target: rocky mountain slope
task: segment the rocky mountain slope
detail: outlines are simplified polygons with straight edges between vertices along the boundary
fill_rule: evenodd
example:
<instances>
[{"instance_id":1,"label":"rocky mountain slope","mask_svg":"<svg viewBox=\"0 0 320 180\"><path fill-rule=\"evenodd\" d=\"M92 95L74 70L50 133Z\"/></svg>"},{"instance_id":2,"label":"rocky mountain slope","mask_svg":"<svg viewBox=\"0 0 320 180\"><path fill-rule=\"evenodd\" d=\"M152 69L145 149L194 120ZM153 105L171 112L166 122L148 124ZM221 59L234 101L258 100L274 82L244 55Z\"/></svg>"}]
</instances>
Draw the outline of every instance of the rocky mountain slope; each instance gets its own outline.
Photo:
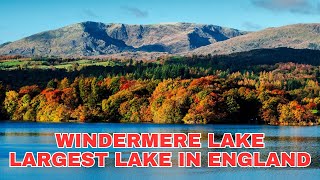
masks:
<instances>
[{"instance_id":1,"label":"rocky mountain slope","mask_svg":"<svg viewBox=\"0 0 320 180\"><path fill-rule=\"evenodd\" d=\"M228 54L236 52L241 52L248 51L256 49L269 49L282 47L298 49L307 49L320 50L320 24L297 24L274 28L268 28L264 30L256 32L249 33L245 35L236 37L222 42L219 42L202 47L196 49L190 52L190 54Z\"/></svg>"},{"instance_id":2,"label":"rocky mountain slope","mask_svg":"<svg viewBox=\"0 0 320 180\"><path fill-rule=\"evenodd\" d=\"M204 46L227 40L234 37L246 34L246 32L234 29L211 25L187 23L162 24L146 25L109 24L94 22L83 22L58 29L44 32L33 35L11 43L5 44L0 46L0 55L11 55L16 54L28 56L89 56L115 54L117 53L142 51L147 52L155 52L178 53L188 52L194 49Z\"/></svg>"}]
</instances>

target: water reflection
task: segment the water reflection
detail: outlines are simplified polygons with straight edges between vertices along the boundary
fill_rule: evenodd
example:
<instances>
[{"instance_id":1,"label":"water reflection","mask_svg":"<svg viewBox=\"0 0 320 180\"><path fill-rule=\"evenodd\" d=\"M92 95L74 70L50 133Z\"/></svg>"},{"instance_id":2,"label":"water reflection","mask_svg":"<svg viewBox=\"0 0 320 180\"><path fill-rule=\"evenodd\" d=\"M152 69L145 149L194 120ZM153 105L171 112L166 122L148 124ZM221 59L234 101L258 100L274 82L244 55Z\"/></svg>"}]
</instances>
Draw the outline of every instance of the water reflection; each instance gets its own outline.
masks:
<instances>
[{"instance_id":1,"label":"water reflection","mask_svg":"<svg viewBox=\"0 0 320 180\"><path fill-rule=\"evenodd\" d=\"M46 179L64 179L67 177L73 177L75 179L98 179L131 177L133 179L208 179L216 178L223 179L247 179L248 177L259 179L286 179L309 178L320 177L319 160L320 162L320 128L316 126L310 127L287 127L256 125L169 125L147 124L112 124L94 123L90 124L62 123L55 124L47 123L7 122L0 122L0 179L33 179L41 176ZM200 151L202 154L202 162L203 168L135 168L131 169L125 168L114 168L113 160L115 151L123 151L126 158L131 151L154 151L154 149L89 149L89 151L107 151L111 152L111 159L107 160L107 167L105 168L11 168L8 167L8 155L10 151L16 151L19 159L27 151L37 152L42 151L54 152L57 151L88 151L88 149L57 149L54 138L54 134L59 132L78 132L95 133L136 132L140 133L144 132L173 133L201 133L202 137L202 149L170 149L174 156L172 161L175 167L177 163L177 153L180 151ZM265 160L270 151L282 152L299 151L305 151L311 154L312 158L312 163L310 167L301 169L297 168L209 168L205 167L207 163L207 155L208 151L221 151L222 149L207 149L207 133L215 133L215 137L218 142L222 137L223 133L265 133L265 149L223 149L228 152L235 151L260 151L262 160ZM157 149L157 151L164 151L167 149Z\"/></svg>"}]
</instances>

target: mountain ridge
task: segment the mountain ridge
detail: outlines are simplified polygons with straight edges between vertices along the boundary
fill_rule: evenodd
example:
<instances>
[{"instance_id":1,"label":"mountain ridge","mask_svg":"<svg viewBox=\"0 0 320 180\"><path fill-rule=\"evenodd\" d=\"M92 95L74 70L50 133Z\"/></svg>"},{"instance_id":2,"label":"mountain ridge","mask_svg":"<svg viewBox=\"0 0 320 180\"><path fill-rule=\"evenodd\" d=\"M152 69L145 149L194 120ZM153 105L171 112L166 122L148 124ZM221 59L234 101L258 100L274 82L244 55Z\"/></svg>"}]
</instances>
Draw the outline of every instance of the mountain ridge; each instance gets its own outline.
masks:
<instances>
[{"instance_id":1,"label":"mountain ridge","mask_svg":"<svg viewBox=\"0 0 320 180\"><path fill-rule=\"evenodd\" d=\"M305 23L295 24L278 27L273 27L253 32L244 31L215 25L180 22L176 23L158 24L148 24L144 25L140 24L106 23L88 21L69 25L58 29L41 32L21 39L20 40L0 45L0 55L46 56L75 57L81 57L85 56L126 58L137 57L151 57L155 58L164 55L205 55L210 54L215 55L242 52L258 49L287 48L320 50L320 23Z\"/></svg>"},{"instance_id":2,"label":"mountain ridge","mask_svg":"<svg viewBox=\"0 0 320 180\"><path fill-rule=\"evenodd\" d=\"M256 49L268 49L284 47L288 48L301 49L307 49L320 50L320 23L312 23L308 24L304 23L298 23L300 24L295 24L278 27L267 28L262 30L246 34L242 36L232 38L223 42L219 42L206 46L204 46L190 52L190 54L228 54L238 52L248 51Z\"/></svg>"},{"instance_id":3,"label":"mountain ridge","mask_svg":"<svg viewBox=\"0 0 320 180\"><path fill-rule=\"evenodd\" d=\"M246 34L247 32L229 28L213 25L189 23L160 24L146 25L132 25L117 23L112 23L108 24L97 22L88 21L80 23L73 24L58 29L41 32L13 42L3 45L0 49L0 55L9 55L16 54L30 56L40 55L73 56L87 56L112 54L124 52L144 51L145 52L156 52L179 53L189 51L193 49L235 37L241 35Z\"/></svg>"}]
</instances>

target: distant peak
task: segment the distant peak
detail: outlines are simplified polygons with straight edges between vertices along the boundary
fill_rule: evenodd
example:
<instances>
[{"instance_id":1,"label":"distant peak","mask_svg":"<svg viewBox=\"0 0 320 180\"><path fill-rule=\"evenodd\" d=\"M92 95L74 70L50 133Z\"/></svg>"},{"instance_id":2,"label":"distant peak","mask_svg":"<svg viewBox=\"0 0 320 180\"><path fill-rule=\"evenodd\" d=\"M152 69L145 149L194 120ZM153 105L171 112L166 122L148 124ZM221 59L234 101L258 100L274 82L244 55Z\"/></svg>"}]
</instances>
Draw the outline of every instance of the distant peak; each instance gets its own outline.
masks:
<instances>
[{"instance_id":1,"label":"distant peak","mask_svg":"<svg viewBox=\"0 0 320 180\"><path fill-rule=\"evenodd\" d=\"M39 55L70 56L89 56L105 54L115 54L125 52L133 52L137 51L148 52L154 52L179 53L189 51L194 48L207 45L232 38L244 34L236 30L232 30L221 28L212 28L212 24L208 29L205 24L201 24L184 22L169 22L154 24L136 24L114 23L109 23L90 21L84 21L48 31L41 32L14 42L0 48L0 54L20 54L28 56ZM194 32L195 26L202 30Z\"/></svg>"},{"instance_id":2,"label":"distant peak","mask_svg":"<svg viewBox=\"0 0 320 180\"><path fill-rule=\"evenodd\" d=\"M79 24L84 26L89 25L96 25L103 24L105 23L91 21L87 21L83 22L79 23Z\"/></svg>"},{"instance_id":3,"label":"distant peak","mask_svg":"<svg viewBox=\"0 0 320 180\"><path fill-rule=\"evenodd\" d=\"M158 24L165 25L169 25L182 24L191 24L193 23L179 22L161 22Z\"/></svg>"}]
</instances>

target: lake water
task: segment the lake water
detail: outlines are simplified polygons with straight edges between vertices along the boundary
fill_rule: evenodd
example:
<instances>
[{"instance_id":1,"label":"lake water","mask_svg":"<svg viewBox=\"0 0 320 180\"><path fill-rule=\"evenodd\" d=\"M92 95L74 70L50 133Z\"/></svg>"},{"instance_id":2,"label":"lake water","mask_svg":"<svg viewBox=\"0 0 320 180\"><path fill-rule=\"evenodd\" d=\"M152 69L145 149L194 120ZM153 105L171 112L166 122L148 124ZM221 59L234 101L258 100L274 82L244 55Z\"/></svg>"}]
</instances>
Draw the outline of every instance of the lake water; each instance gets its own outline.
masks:
<instances>
[{"instance_id":1,"label":"lake water","mask_svg":"<svg viewBox=\"0 0 320 180\"><path fill-rule=\"evenodd\" d=\"M0 179L44 179L48 180L67 179L87 180L92 179L137 179L139 180L150 179L154 180L159 179L188 179L192 180L197 179L286 179L320 179L320 127L293 127L279 126L257 125L170 125L148 124L115 124L93 123L86 124L76 123L48 123L14 122L6 121L0 123ZM9 168L8 161L9 152L17 152L18 159L21 159L25 152L29 151L36 152L42 151L47 152L62 151L56 148L55 140L53 134L58 132L79 132L98 133L105 132L109 133L122 132L164 132L175 133L179 132L188 133L192 132L203 133L204 137L209 133L221 134L226 133L265 133L266 137L265 139L266 149L258 149L264 157L271 151L281 152L282 151L305 151L311 154L312 158L312 162L310 166L306 168L210 168L206 167L198 168L180 168L176 167L168 168L115 168L112 161L107 159L107 167L101 168L96 167L88 168ZM206 142L205 137L203 141L203 148L196 151L201 151L203 156L207 154ZM116 150L129 153L132 149L118 149ZM170 149L174 156L180 149ZM207 157L203 157L203 165L205 166ZM104 151L114 152L113 149L104 149ZM134 149L136 151L147 151L142 149ZM72 151L81 151L73 148ZM244 149L238 149L238 151L244 151ZM177 158L173 156L173 161ZM226 148L225 151L231 151ZM87 149L82 151L88 151Z\"/></svg>"}]
</instances>

